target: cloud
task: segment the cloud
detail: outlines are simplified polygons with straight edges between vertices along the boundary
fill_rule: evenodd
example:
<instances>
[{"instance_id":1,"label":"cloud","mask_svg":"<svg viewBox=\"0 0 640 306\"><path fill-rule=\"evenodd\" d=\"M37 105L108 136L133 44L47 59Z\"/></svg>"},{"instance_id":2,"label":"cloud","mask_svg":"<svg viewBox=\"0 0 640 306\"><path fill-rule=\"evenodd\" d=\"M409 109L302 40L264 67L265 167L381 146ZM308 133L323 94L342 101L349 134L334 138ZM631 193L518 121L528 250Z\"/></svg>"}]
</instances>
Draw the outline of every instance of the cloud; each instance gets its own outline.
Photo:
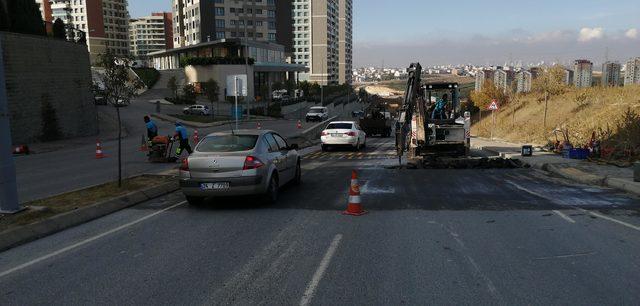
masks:
<instances>
[{"instance_id":1,"label":"cloud","mask_svg":"<svg viewBox=\"0 0 640 306\"><path fill-rule=\"evenodd\" d=\"M633 39L637 39L639 35L638 34L638 29L634 28L631 28L625 32L625 36L628 38Z\"/></svg>"},{"instance_id":2,"label":"cloud","mask_svg":"<svg viewBox=\"0 0 640 306\"><path fill-rule=\"evenodd\" d=\"M599 27L597 28L593 28L583 27L579 32L578 41L581 42L588 42L592 40L602 39L604 36L604 32L603 28Z\"/></svg>"}]
</instances>

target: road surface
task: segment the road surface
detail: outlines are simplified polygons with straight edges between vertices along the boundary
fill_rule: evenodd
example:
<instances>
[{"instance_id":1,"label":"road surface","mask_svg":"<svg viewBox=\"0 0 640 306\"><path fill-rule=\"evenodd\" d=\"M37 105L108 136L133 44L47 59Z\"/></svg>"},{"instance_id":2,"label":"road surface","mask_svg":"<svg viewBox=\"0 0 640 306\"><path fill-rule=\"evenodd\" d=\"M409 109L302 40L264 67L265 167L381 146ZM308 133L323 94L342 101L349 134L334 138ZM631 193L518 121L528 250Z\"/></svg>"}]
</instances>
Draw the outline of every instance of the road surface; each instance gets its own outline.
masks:
<instances>
[{"instance_id":1,"label":"road surface","mask_svg":"<svg viewBox=\"0 0 640 306\"><path fill-rule=\"evenodd\" d=\"M180 193L171 194L13 249L0 253L0 305L132 304L166 305L185 304L345 305L486 304L520 305L573 304L584 305L637 304L640 299L640 219L638 215L639 199L610 190L579 185L548 177L534 169L442 170L415 170L395 169L392 139L369 139L367 149L361 153L343 152L314 153L303 159L303 185L284 189L276 205L261 204L250 198L220 200L201 207L189 207ZM352 168L359 171L364 208L370 212L362 217L343 216Z\"/></svg>"}]
</instances>

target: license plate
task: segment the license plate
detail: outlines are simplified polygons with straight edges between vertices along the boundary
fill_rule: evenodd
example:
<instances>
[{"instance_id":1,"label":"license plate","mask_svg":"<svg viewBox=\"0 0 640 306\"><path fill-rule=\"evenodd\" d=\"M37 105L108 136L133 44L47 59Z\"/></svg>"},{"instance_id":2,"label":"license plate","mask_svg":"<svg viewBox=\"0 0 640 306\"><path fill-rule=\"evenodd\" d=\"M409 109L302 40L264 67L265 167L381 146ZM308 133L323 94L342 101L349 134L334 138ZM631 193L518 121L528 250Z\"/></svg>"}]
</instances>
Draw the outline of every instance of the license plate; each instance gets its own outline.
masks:
<instances>
[{"instance_id":1,"label":"license plate","mask_svg":"<svg viewBox=\"0 0 640 306\"><path fill-rule=\"evenodd\" d=\"M200 188L203 190L224 190L229 188L229 183L227 182L219 182L217 183L202 183L200 184Z\"/></svg>"},{"instance_id":2,"label":"license plate","mask_svg":"<svg viewBox=\"0 0 640 306\"><path fill-rule=\"evenodd\" d=\"M334 137L343 137L344 135L345 134L336 133L332 133L331 136Z\"/></svg>"}]
</instances>

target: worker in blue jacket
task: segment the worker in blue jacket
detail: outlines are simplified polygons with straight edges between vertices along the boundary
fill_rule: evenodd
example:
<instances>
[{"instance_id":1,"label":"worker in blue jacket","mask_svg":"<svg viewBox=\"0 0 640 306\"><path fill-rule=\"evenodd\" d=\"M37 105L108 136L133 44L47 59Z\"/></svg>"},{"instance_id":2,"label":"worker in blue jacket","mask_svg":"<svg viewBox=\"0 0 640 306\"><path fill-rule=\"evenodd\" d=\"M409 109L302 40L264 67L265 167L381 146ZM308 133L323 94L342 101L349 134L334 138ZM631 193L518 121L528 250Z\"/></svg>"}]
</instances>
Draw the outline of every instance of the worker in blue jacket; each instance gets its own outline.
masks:
<instances>
[{"instance_id":1,"label":"worker in blue jacket","mask_svg":"<svg viewBox=\"0 0 640 306\"><path fill-rule=\"evenodd\" d=\"M146 126L148 141L151 142L157 135L158 137L158 128L156 124L151 120L149 116L144 116L144 121Z\"/></svg>"},{"instance_id":2,"label":"worker in blue jacket","mask_svg":"<svg viewBox=\"0 0 640 306\"><path fill-rule=\"evenodd\" d=\"M432 119L446 119L445 107L446 107L447 102L448 98L447 94L442 95L442 99L438 98L435 105L434 109L432 113Z\"/></svg>"},{"instance_id":3,"label":"worker in blue jacket","mask_svg":"<svg viewBox=\"0 0 640 306\"><path fill-rule=\"evenodd\" d=\"M187 129L180 122L176 122L175 125L175 132L174 139L178 138L179 142L179 146L176 150L176 157L180 156L182 152L182 150L186 150L190 155L192 153L192 149L189 143L189 137Z\"/></svg>"}]
</instances>

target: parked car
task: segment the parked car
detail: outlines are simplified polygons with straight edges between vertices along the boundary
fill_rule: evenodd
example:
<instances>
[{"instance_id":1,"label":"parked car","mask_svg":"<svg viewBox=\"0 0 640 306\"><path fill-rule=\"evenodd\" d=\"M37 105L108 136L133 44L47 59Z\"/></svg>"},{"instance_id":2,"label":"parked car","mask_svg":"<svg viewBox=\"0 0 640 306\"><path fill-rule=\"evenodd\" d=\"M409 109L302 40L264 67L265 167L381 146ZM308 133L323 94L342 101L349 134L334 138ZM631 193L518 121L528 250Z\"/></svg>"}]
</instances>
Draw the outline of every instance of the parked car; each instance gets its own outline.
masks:
<instances>
[{"instance_id":1,"label":"parked car","mask_svg":"<svg viewBox=\"0 0 640 306\"><path fill-rule=\"evenodd\" d=\"M186 115L199 115L206 116L211 114L209 107L204 105L199 105L195 104L197 105L192 105L183 109L183 113Z\"/></svg>"},{"instance_id":2,"label":"parked car","mask_svg":"<svg viewBox=\"0 0 640 306\"><path fill-rule=\"evenodd\" d=\"M310 108L306 115L306 122L314 121L318 121L321 122L328 119L329 115L329 113L327 107L326 107L315 106Z\"/></svg>"},{"instance_id":3,"label":"parked car","mask_svg":"<svg viewBox=\"0 0 640 306\"><path fill-rule=\"evenodd\" d=\"M240 130L233 132L219 132L210 134L201 140L189 157L183 160L180 169L180 187L188 202L195 205L202 203L206 197L218 197L252 195L262 195L270 203L276 202L280 187L288 183L297 184L301 183L301 159L297 152L298 146L294 144L289 145L284 138L275 132L267 130Z\"/></svg>"},{"instance_id":4,"label":"parked car","mask_svg":"<svg viewBox=\"0 0 640 306\"><path fill-rule=\"evenodd\" d=\"M351 121L338 121L329 123L325 129L321 133L322 151L326 151L333 147L349 147L354 150L358 150L366 146L366 133L359 127L358 123Z\"/></svg>"}]
</instances>

